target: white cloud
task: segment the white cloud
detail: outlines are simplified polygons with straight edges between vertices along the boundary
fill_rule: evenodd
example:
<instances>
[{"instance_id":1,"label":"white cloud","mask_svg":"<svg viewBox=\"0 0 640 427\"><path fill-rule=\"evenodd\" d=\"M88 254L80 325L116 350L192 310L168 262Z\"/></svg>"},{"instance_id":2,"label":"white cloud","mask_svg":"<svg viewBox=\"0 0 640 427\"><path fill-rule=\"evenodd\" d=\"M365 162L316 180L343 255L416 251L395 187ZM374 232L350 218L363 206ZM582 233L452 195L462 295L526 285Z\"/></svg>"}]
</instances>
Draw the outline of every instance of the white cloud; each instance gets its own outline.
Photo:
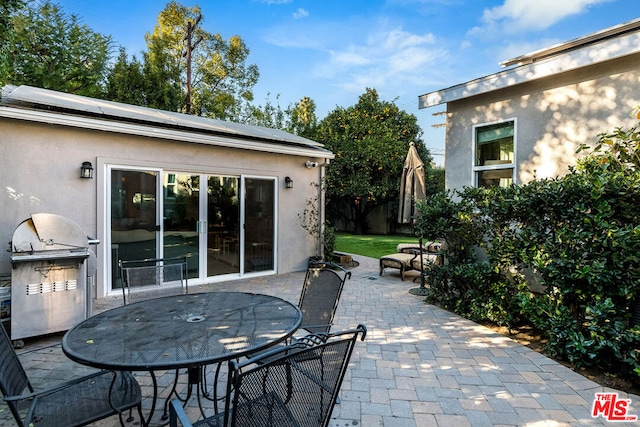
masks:
<instances>
[{"instance_id":1,"label":"white cloud","mask_svg":"<svg viewBox=\"0 0 640 427\"><path fill-rule=\"evenodd\" d=\"M290 48L307 49L321 51L327 51L327 46L336 43L340 40L340 35L344 30L342 25L334 22L307 22L307 20L296 20L285 24L272 27L263 32L262 36L265 42L279 47Z\"/></svg>"},{"instance_id":2,"label":"white cloud","mask_svg":"<svg viewBox=\"0 0 640 427\"><path fill-rule=\"evenodd\" d=\"M268 5L275 4L285 4L290 3L294 0L255 0L253 1L257 1L261 3L270 4Z\"/></svg>"},{"instance_id":3,"label":"white cloud","mask_svg":"<svg viewBox=\"0 0 640 427\"><path fill-rule=\"evenodd\" d=\"M302 8L298 8L297 10L293 15L294 19L299 19L307 17L309 14L310 13L306 10Z\"/></svg>"},{"instance_id":4,"label":"white cloud","mask_svg":"<svg viewBox=\"0 0 640 427\"><path fill-rule=\"evenodd\" d=\"M352 66L360 66L367 65L371 63L369 56L361 53L357 52L357 48L353 50L341 51L330 51L330 61L333 67L337 66L342 68Z\"/></svg>"},{"instance_id":5,"label":"white cloud","mask_svg":"<svg viewBox=\"0 0 640 427\"><path fill-rule=\"evenodd\" d=\"M591 6L601 3L607 2L612 0L505 0L503 5L484 10L482 20L488 29L499 27L502 31L513 32L532 30L541 30L549 27L569 16L584 12Z\"/></svg>"},{"instance_id":6,"label":"white cloud","mask_svg":"<svg viewBox=\"0 0 640 427\"><path fill-rule=\"evenodd\" d=\"M445 76L450 77L447 65L451 58L444 41L438 41L432 32L410 31L397 24L390 24L385 16L378 20L372 19L347 19L343 21L331 21L311 19L301 20L270 28L263 36L264 41L287 51L293 61L290 66L296 68L296 72L305 76L307 88L302 85L301 92L309 94L321 105L324 98L327 110L336 105L351 105L367 87L377 89L383 99L401 98L407 108L417 108L417 95L425 90L425 86L439 84ZM313 95L311 87L326 87L321 94Z\"/></svg>"},{"instance_id":7,"label":"white cloud","mask_svg":"<svg viewBox=\"0 0 640 427\"><path fill-rule=\"evenodd\" d=\"M382 47L387 50L394 50L424 45L433 45L435 42L435 37L433 34L415 35L402 30L392 30L385 34L380 35L380 38L384 38Z\"/></svg>"},{"instance_id":8,"label":"white cloud","mask_svg":"<svg viewBox=\"0 0 640 427\"><path fill-rule=\"evenodd\" d=\"M392 94L397 95L407 87L416 84L424 84L425 76L430 74L430 70L434 70L447 53L445 49L437 45L433 34L415 34L399 29L391 29L369 34L367 38L360 43L352 43L342 49L331 49L328 61L317 66L316 75L339 81L338 85L346 91L360 93L367 87L376 88Z\"/></svg>"}]
</instances>

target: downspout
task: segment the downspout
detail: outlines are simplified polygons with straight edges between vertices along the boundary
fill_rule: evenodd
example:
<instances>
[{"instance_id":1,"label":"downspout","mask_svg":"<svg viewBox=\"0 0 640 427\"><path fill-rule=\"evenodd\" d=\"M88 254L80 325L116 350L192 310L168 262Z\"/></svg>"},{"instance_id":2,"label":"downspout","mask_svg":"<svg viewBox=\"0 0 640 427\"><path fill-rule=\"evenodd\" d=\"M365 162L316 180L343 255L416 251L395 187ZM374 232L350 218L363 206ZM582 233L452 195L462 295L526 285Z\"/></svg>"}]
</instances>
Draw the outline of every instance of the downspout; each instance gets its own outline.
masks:
<instances>
[{"instance_id":1,"label":"downspout","mask_svg":"<svg viewBox=\"0 0 640 427\"><path fill-rule=\"evenodd\" d=\"M319 181L318 192L319 208L318 206L319 215L318 215L320 235L319 244L319 254L324 260L324 238L325 226L326 210L325 179L326 171L325 173L325 168L329 165L330 161L329 159L324 159L324 162L320 164L319 171Z\"/></svg>"}]
</instances>

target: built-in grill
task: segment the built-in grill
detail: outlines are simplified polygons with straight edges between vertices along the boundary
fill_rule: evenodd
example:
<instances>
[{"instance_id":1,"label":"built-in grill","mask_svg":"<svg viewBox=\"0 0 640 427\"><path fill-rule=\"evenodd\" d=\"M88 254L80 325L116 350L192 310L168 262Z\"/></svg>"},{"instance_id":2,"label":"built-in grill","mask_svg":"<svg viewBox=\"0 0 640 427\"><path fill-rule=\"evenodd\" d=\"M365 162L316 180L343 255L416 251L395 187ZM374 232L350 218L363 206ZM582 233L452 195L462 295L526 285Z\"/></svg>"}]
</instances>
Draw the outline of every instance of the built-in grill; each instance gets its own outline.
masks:
<instances>
[{"instance_id":1,"label":"built-in grill","mask_svg":"<svg viewBox=\"0 0 640 427\"><path fill-rule=\"evenodd\" d=\"M89 250L90 239L76 223L63 216L47 213L37 213L20 223L14 232L11 243L12 256L11 293L11 336L13 340L67 330L86 318L90 315L91 293L88 285L87 272L87 261L91 254Z\"/></svg>"}]
</instances>

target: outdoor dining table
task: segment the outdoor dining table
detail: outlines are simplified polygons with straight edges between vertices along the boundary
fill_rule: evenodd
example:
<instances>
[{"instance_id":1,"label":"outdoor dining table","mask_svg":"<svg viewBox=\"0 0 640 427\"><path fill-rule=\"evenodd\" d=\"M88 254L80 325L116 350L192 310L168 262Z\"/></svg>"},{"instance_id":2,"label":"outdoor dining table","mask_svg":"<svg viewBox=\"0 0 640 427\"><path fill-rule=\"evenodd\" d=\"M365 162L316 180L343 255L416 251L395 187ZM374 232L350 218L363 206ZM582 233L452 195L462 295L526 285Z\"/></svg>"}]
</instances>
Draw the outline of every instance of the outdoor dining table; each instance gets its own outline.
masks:
<instances>
[{"instance_id":1,"label":"outdoor dining table","mask_svg":"<svg viewBox=\"0 0 640 427\"><path fill-rule=\"evenodd\" d=\"M62 349L69 358L81 364L103 369L123 371L150 371L154 389L153 402L146 424L152 420L158 394L154 371L189 368L189 380L188 399L195 384L199 400L200 377L203 367L241 357L262 350L287 339L298 329L303 315L295 305L275 296L241 292L208 292L158 298L121 306L98 314L85 320L67 332L62 339ZM167 401L175 391L175 387Z\"/></svg>"}]
</instances>

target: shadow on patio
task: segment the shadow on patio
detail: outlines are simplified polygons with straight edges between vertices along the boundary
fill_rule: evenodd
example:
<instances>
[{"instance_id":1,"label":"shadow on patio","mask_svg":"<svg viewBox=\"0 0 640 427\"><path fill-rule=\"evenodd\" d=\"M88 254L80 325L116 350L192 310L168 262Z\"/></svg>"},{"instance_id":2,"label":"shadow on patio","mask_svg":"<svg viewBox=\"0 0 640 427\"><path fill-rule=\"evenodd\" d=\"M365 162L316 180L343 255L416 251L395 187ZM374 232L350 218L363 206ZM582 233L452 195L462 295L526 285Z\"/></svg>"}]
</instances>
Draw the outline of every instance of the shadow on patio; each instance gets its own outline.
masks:
<instances>
[{"instance_id":1,"label":"shadow on patio","mask_svg":"<svg viewBox=\"0 0 640 427\"><path fill-rule=\"evenodd\" d=\"M458 426L565 426L608 425L604 417L592 418L592 407L596 392L610 391L550 359L489 329L426 303L421 297L410 294L408 290L417 286L410 272L402 282L398 272L390 270L380 278L377 259L354 256L360 265L352 270L352 278L346 282L336 316L333 330L346 329L363 322L368 328L367 340L357 344L340 393L340 402L334 409L330 426ZM25 348L17 351L36 389L64 380L72 375L88 373L91 369L70 362L62 353L59 345L61 334L27 341ZM246 291L276 295L297 304L304 272L262 277L191 287L190 292L218 290ZM630 415L640 414L640 397L621 393L619 398L631 398ZM0 426L15 425L6 406L1 405ZM151 395L149 379L147 373L136 373L145 395ZM173 378L173 372L158 377L162 392L167 392ZM197 418L197 403L192 397L187 409L193 419ZM94 310L99 311L121 300L99 301ZM117 416L95 424L101 426L118 426Z\"/></svg>"}]
</instances>

